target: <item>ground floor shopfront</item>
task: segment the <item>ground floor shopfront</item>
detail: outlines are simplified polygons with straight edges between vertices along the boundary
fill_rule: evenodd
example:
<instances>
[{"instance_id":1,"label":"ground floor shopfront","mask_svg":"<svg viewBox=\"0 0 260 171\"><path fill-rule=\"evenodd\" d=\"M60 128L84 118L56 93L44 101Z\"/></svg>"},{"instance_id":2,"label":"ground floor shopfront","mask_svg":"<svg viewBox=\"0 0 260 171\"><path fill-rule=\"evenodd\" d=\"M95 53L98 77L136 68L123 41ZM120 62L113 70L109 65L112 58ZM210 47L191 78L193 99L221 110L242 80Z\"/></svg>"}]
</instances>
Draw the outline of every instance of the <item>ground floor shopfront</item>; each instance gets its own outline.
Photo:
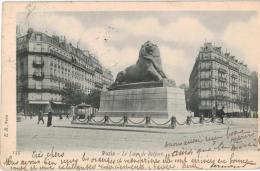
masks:
<instances>
[{"instance_id":1,"label":"ground floor shopfront","mask_svg":"<svg viewBox=\"0 0 260 171\"><path fill-rule=\"evenodd\" d=\"M17 112L21 112L28 116L33 115L37 115L41 110L44 113L48 113L48 107L49 101L26 101L22 104L24 105L19 105L17 108ZM54 115L55 114L70 114L70 105L63 103L64 102L53 101L53 105L52 106Z\"/></svg>"},{"instance_id":2,"label":"ground floor shopfront","mask_svg":"<svg viewBox=\"0 0 260 171\"><path fill-rule=\"evenodd\" d=\"M39 114L41 110L44 114L47 114L48 112L48 107L49 101L27 101L22 104L17 105L17 113L22 113L23 115L30 116L34 116ZM75 114L75 107L77 108L76 113L80 113L86 115L94 114L99 110L90 106L85 110L83 111L76 106L74 106L67 104L63 102L55 101L53 101L52 110L53 108L53 115L70 115L74 112Z\"/></svg>"}]
</instances>

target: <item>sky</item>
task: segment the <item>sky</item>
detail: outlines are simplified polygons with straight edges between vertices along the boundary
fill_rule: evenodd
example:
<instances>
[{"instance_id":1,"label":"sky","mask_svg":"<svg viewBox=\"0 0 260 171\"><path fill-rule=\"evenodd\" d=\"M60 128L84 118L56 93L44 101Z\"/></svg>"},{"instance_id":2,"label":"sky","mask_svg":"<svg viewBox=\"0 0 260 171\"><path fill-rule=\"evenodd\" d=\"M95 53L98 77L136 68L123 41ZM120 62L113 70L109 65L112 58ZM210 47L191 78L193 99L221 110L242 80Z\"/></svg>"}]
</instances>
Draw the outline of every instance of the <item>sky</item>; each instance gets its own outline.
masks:
<instances>
[{"instance_id":1,"label":"sky","mask_svg":"<svg viewBox=\"0 0 260 171\"><path fill-rule=\"evenodd\" d=\"M80 49L86 49L97 56L103 65L111 70L114 76L120 71L125 69L128 66L136 63L141 45L149 40L158 45L160 50L163 68L169 79L175 80L177 85L184 83L188 85L189 76L200 48L206 42L211 42L217 46L221 46L224 52L229 52L239 60L249 65L250 70L254 70L258 67L254 60L259 57L259 41L255 36L260 34L260 29L257 20L257 12L253 11L95 11L91 12L34 12L29 15L25 13L19 13L17 16L17 25L21 26L21 30L25 31L28 26L32 27L34 30L46 33L50 35L55 34L61 36L66 36L66 40L70 42L76 46L78 44Z\"/></svg>"}]
</instances>

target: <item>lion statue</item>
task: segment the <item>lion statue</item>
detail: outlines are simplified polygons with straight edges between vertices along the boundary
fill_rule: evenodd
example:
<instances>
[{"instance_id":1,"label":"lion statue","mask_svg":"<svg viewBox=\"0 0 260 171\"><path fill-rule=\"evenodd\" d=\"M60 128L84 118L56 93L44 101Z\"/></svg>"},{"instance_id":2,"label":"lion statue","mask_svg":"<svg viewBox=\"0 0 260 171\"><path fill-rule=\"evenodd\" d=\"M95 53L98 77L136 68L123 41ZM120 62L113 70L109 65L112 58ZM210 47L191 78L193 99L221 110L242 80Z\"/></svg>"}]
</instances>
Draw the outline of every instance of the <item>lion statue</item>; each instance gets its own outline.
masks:
<instances>
[{"instance_id":1,"label":"lion statue","mask_svg":"<svg viewBox=\"0 0 260 171\"><path fill-rule=\"evenodd\" d=\"M125 70L118 73L115 81L113 85L114 86L116 85L120 85L130 83L142 82L159 81L167 78L164 72L163 71L161 62L160 53L158 46L149 41L147 41L142 45L140 50L139 52L139 56L138 60L135 65L132 65L126 68Z\"/></svg>"}]
</instances>

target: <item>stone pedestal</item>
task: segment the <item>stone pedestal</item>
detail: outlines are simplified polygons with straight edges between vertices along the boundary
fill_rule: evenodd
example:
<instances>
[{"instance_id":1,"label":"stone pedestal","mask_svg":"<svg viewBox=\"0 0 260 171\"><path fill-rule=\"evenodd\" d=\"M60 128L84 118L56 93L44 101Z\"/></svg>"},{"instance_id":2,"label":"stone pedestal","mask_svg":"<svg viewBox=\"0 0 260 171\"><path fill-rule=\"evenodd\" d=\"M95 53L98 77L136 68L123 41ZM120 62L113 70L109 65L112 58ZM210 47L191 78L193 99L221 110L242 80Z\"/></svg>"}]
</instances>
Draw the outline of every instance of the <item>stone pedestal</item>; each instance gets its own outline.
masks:
<instances>
[{"instance_id":1,"label":"stone pedestal","mask_svg":"<svg viewBox=\"0 0 260 171\"><path fill-rule=\"evenodd\" d=\"M147 116L154 118L169 118L173 116L177 118L186 118L187 114L185 100L184 90L179 88L171 87L156 87L152 88L127 89L121 90L115 90L103 92L101 94L100 108L96 116L100 116L121 117L125 116L132 117L143 118Z\"/></svg>"}]
</instances>

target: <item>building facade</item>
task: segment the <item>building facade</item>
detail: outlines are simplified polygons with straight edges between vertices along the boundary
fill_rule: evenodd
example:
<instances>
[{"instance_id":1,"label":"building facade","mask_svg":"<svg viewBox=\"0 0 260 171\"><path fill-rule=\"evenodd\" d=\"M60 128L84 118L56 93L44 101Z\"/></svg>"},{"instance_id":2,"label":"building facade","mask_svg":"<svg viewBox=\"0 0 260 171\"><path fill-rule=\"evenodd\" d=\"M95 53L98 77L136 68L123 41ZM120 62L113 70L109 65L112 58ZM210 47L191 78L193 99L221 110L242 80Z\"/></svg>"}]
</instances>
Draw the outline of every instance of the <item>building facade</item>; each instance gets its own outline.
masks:
<instances>
[{"instance_id":1,"label":"building facade","mask_svg":"<svg viewBox=\"0 0 260 171\"><path fill-rule=\"evenodd\" d=\"M102 78L103 71L99 60L87 51L80 50L80 49L67 42L65 37L49 36L46 34L29 29L26 35L17 37L17 43L16 47L17 51L17 110L18 112L23 110L26 114L34 113L40 110L45 111L49 100L53 100L56 112L61 113L65 113L71 107L62 102L62 90L68 85L81 90L87 94L93 89L103 89Z\"/></svg>"},{"instance_id":2,"label":"building facade","mask_svg":"<svg viewBox=\"0 0 260 171\"><path fill-rule=\"evenodd\" d=\"M103 88L105 88L105 89L109 87L114 81L112 73L110 70L104 67L103 66L103 71L102 80Z\"/></svg>"},{"instance_id":3,"label":"building facade","mask_svg":"<svg viewBox=\"0 0 260 171\"><path fill-rule=\"evenodd\" d=\"M203 47L201 47L198 55L189 78L190 94L190 107L193 112L195 112L195 115L203 114L207 116L211 114L213 107L215 107L218 109L225 107L224 112L234 115L239 115L243 111L248 110L249 106L249 93L250 83L249 70L246 64L240 62L233 56L228 53L223 53L220 47L216 47L211 44L213 43L205 43Z\"/></svg>"}]
</instances>

